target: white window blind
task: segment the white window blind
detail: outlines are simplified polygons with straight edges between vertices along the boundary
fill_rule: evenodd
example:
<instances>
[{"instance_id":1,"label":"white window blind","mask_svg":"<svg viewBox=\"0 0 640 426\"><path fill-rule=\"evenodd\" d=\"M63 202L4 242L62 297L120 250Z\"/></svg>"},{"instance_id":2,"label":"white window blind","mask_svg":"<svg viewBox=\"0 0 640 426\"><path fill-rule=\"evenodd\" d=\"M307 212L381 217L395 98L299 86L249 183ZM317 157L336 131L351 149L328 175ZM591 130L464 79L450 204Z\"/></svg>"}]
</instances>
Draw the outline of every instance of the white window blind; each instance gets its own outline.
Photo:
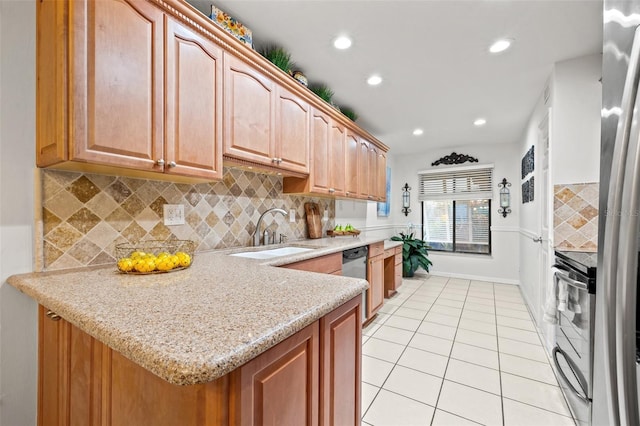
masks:
<instances>
[{"instance_id":1,"label":"white window blind","mask_svg":"<svg viewBox=\"0 0 640 426\"><path fill-rule=\"evenodd\" d=\"M418 196L420 201L437 200L466 200L491 199L493 192L493 165L485 165L463 166L442 169L437 169L422 171L418 172L419 187L418 192Z\"/></svg>"}]
</instances>

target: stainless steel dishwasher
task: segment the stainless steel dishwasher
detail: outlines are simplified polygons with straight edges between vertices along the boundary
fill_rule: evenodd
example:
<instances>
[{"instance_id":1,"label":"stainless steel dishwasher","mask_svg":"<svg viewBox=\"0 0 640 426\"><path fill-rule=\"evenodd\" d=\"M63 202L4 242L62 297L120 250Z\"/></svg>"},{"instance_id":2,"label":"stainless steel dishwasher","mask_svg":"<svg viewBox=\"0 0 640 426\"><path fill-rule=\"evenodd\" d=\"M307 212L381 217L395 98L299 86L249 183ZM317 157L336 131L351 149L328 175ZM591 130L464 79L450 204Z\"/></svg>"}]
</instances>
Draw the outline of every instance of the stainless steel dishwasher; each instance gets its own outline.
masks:
<instances>
[{"instance_id":1,"label":"stainless steel dishwasher","mask_svg":"<svg viewBox=\"0 0 640 426\"><path fill-rule=\"evenodd\" d=\"M367 279L367 265L368 245L356 248L350 249L343 251L342 272L343 276L356 278ZM365 290L362 295L363 299L362 304L362 322L364 323L367 319L367 294L368 290Z\"/></svg>"}]
</instances>

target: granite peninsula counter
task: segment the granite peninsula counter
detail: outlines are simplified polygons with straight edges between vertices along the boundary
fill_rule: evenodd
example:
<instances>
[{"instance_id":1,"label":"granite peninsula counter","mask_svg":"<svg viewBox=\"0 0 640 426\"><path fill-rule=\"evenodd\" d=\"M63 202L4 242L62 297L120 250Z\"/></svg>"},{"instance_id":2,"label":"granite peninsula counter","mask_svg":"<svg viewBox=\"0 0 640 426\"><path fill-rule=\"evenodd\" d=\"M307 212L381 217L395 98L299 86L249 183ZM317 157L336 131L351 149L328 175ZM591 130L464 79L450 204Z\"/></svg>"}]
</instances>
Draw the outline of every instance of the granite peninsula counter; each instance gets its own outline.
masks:
<instances>
[{"instance_id":1,"label":"granite peninsula counter","mask_svg":"<svg viewBox=\"0 0 640 426\"><path fill-rule=\"evenodd\" d=\"M368 287L366 281L362 280L274 267L384 240L362 236L358 238L329 238L299 241L291 243L318 249L308 252L265 260L246 259L227 255L242 249L197 253L193 264L189 269L167 274L137 275L120 274L111 266L17 275L7 279L9 283L82 330L168 382L181 385L203 383L216 379L240 366L359 294Z\"/></svg>"}]
</instances>

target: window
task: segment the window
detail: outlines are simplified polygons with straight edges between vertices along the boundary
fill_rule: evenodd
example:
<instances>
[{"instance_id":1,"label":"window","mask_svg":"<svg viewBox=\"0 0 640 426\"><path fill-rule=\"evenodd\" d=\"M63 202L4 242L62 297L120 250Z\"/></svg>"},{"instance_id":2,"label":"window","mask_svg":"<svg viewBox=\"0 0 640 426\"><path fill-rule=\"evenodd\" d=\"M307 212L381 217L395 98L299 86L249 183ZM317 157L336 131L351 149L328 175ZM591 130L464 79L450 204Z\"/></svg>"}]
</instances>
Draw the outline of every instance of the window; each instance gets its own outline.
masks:
<instances>
[{"instance_id":1,"label":"window","mask_svg":"<svg viewBox=\"0 0 640 426\"><path fill-rule=\"evenodd\" d=\"M491 216L492 178L493 166L463 166L446 169L431 170L419 173L419 198L422 202L422 212L423 238L432 250L453 252L491 254L490 220Z\"/></svg>"}]
</instances>

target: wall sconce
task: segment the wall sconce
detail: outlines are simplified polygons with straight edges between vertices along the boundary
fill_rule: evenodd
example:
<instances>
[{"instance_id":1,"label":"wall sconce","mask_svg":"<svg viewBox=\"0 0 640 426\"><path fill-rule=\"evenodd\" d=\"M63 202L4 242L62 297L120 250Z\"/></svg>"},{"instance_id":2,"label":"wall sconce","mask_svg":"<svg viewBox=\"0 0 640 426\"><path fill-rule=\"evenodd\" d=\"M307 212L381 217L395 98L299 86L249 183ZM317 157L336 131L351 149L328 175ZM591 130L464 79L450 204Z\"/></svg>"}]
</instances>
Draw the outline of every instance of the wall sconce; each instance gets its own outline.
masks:
<instances>
[{"instance_id":1,"label":"wall sconce","mask_svg":"<svg viewBox=\"0 0 640 426\"><path fill-rule=\"evenodd\" d=\"M508 187L511 187L511 183L510 183L503 177L502 182L498 183L498 187L501 188L499 192L500 194L500 208L497 212L502 214L505 219L507 215L513 211L510 208L510 192Z\"/></svg>"},{"instance_id":2,"label":"wall sconce","mask_svg":"<svg viewBox=\"0 0 640 426\"><path fill-rule=\"evenodd\" d=\"M404 187L402 189L402 211L407 217L409 212L411 212L410 205L410 193L411 187L408 186L408 183L405 183Z\"/></svg>"}]
</instances>

